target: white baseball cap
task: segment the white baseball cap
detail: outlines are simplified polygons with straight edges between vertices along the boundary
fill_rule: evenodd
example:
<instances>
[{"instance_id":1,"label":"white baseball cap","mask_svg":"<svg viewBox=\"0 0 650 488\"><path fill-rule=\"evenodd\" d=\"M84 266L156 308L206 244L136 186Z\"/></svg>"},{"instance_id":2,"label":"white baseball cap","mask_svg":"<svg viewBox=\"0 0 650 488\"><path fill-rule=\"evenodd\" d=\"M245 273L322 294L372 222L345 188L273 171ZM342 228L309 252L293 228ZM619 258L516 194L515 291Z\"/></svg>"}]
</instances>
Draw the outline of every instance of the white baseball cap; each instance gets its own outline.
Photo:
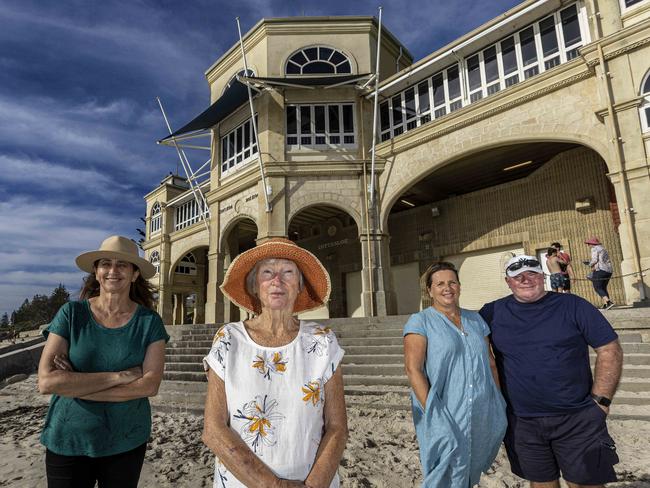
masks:
<instances>
[{"instance_id":1,"label":"white baseball cap","mask_svg":"<svg viewBox=\"0 0 650 488\"><path fill-rule=\"evenodd\" d=\"M528 255L521 255L517 256L514 256L506 262L505 269L506 275L510 277L514 277L524 272L529 271L541 274L543 274L543 270L537 257Z\"/></svg>"}]
</instances>

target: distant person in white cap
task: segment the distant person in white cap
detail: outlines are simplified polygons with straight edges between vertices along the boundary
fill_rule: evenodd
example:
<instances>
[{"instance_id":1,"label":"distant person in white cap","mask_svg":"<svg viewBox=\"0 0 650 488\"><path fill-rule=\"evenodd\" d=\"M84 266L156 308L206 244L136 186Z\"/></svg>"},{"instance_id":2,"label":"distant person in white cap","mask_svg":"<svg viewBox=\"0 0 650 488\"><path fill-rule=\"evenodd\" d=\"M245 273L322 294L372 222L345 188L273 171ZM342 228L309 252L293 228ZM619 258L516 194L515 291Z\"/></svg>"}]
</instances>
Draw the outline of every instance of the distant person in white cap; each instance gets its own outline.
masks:
<instances>
[{"instance_id":1,"label":"distant person in white cap","mask_svg":"<svg viewBox=\"0 0 650 488\"><path fill-rule=\"evenodd\" d=\"M560 474L571 488L600 486L617 480L613 467L618 461L615 445L607 430L606 418L621 375L623 354L616 334L604 316L590 303L575 295L545 291L543 270L537 257L524 255L511 258L505 266L505 280L513 294L483 306L479 312L491 328L491 339L499 374L500 385L507 404L508 427L504 441L513 473L530 481L532 488L559 488ZM589 345L596 351L595 373L592 379L589 358Z\"/></svg>"},{"instance_id":2,"label":"distant person in white cap","mask_svg":"<svg viewBox=\"0 0 650 488\"><path fill-rule=\"evenodd\" d=\"M76 258L77 267L88 273L78 301L72 301L62 306L44 333L47 340L39 362L38 383L40 393L52 395L40 442L46 446L45 464L49 488L94 487L97 481L99 487L137 488L151 429L151 412L148 398L157 394L164 370L165 344L169 339L160 317L153 309L153 289L146 279L155 275L155 266L139 256L137 244L125 237L112 236L103 241L99 250L86 252Z\"/></svg>"}]
</instances>

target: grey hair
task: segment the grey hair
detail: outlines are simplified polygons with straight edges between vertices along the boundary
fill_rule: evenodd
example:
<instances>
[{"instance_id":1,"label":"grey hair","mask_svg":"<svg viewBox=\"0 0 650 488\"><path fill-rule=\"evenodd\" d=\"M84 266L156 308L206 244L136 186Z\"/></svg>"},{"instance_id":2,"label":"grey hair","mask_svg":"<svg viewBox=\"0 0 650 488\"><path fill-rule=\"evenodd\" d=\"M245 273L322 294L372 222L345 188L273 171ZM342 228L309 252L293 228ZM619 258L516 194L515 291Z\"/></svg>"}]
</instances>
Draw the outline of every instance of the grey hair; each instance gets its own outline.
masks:
<instances>
[{"instance_id":1,"label":"grey hair","mask_svg":"<svg viewBox=\"0 0 650 488\"><path fill-rule=\"evenodd\" d=\"M259 268L262 264L267 263L272 264L277 261L289 261L295 264L298 271L299 281L299 292L303 290L304 286L304 278L303 274L298 265L294 261L286 259L278 258L267 258L256 263L254 267L251 270L246 276L245 282L246 290L248 294L254 297L258 297L257 281L256 279Z\"/></svg>"}]
</instances>

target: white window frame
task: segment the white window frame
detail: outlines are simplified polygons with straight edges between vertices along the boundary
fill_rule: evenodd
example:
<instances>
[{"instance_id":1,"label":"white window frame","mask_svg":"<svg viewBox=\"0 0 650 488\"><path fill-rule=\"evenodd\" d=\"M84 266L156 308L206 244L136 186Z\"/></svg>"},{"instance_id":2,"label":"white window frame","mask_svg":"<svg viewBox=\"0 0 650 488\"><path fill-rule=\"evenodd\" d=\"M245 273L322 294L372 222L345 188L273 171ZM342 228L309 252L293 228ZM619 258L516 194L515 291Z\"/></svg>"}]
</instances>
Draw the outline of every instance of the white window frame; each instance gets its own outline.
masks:
<instances>
[{"instance_id":1,"label":"white window frame","mask_svg":"<svg viewBox=\"0 0 650 488\"><path fill-rule=\"evenodd\" d=\"M313 73L309 73L305 75L311 75L318 76L319 74L328 75L348 75L353 74L353 65L350 56L341 50L327 45L314 45L312 46L306 46L293 52L287 59L284 68L284 72L286 76L302 76L304 75L303 71L304 67L313 62L321 62L330 64L333 68L333 72ZM299 64L291 59L299 53L302 53L304 57L309 60L305 63ZM346 59L337 64L333 64L330 60L334 53L338 53ZM305 51L309 49L317 49L317 53L318 59L309 59ZM332 51L327 60L320 58L320 49L322 48L327 49ZM290 64L300 68L300 73L288 73L287 69ZM349 65L350 71L338 73L339 66L345 65L346 61Z\"/></svg>"},{"instance_id":2,"label":"white window frame","mask_svg":"<svg viewBox=\"0 0 650 488\"><path fill-rule=\"evenodd\" d=\"M225 177L237 171L243 167L256 160L259 156L259 147L255 139L251 118L248 119L220 138L220 161L221 177ZM250 135L250 143L245 147L243 141L241 151L236 150L240 131L241 130L242 138L247 125L249 127ZM233 137L233 144L234 152L230 155L228 139ZM224 160L224 148L227 152L227 156ZM257 113L255 116L257 121Z\"/></svg>"},{"instance_id":3,"label":"white window frame","mask_svg":"<svg viewBox=\"0 0 650 488\"><path fill-rule=\"evenodd\" d=\"M644 98L639 108L639 113L642 131L644 133L650 132L650 70L648 70L643 78L640 88L639 93ZM644 91L645 84L648 83L648 90Z\"/></svg>"},{"instance_id":4,"label":"white window frame","mask_svg":"<svg viewBox=\"0 0 650 488\"><path fill-rule=\"evenodd\" d=\"M174 272L177 274L192 276L197 275L197 270L196 259L192 252L188 252L179 262L175 268Z\"/></svg>"},{"instance_id":5,"label":"white window frame","mask_svg":"<svg viewBox=\"0 0 650 488\"><path fill-rule=\"evenodd\" d=\"M557 66L546 67L546 62L559 56L559 65L572 60L567 58L568 53L590 42L586 10L585 6L579 1L565 6L552 13L548 14L489 45L485 46L456 63L426 78L429 89L429 101L431 122L458 109L502 91ZM405 92L413 86L416 91L416 107L418 107L417 127L430 121L423 121L419 111L419 99L416 88L426 80L419 80L407 88L386 98L380 105L387 104L389 120L388 129L383 130L380 119L379 141L384 142L416 127L407 127L405 108ZM561 12L574 7L576 8L581 40L566 46L561 20ZM541 41L540 23L550 17L553 19L558 48L556 52L545 57ZM511 37L513 38L517 69L506 76L504 72L503 55L501 42ZM536 52L536 60L524 66L521 45L521 32L530 28L533 32L533 42ZM499 78L487 85L486 78L484 52L494 46L496 55ZM469 82L468 60L478 55L481 85L470 91ZM461 89L459 96L450 101L449 97L449 86L448 71L458 66ZM442 73L445 98L445 105L434 106L433 93L433 79ZM394 122L394 99L396 104L399 96L399 104L398 110L402 112L402 121L398 126ZM537 70L536 74L525 77L525 72L532 69ZM493 85L500 87L495 93L487 93ZM516 81L509 86L505 84L516 76ZM477 99L471 102L472 95ZM460 100L461 107L456 106ZM441 113L443 106L445 114Z\"/></svg>"},{"instance_id":6,"label":"white window frame","mask_svg":"<svg viewBox=\"0 0 650 488\"><path fill-rule=\"evenodd\" d=\"M287 149L291 151L307 148L325 150L325 149L348 148L352 149L357 147L357 122L356 105L354 102L324 103L315 103L288 104L285 109L285 141ZM320 106L324 107L325 115L325 132L316 132L315 107ZM337 107L339 115L339 132L330 132L330 124L329 115L330 107ZM310 130L308 134L301 131L301 112L303 107L309 107L310 115ZM352 116L352 133L345 131L343 119L343 106L351 106ZM296 115L296 133L289 133L287 121L288 107L294 108ZM316 137L325 137L326 141L324 144L316 144ZM331 136L339 137L339 143L330 143ZM303 137L308 137L312 140L310 144L306 144L301 141ZM345 136L353 136L354 142L345 142ZM290 138L296 138L295 144L290 142Z\"/></svg>"},{"instance_id":7,"label":"white window frame","mask_svg":"<svg viewBox=\"0 0 650 488\"><path fill-rule=\"evenodd\" d=\"M150 236L154 235L160 232L162 227L162 208L159 202L156 201L153 205L151 209L150 218Z\"/></svg>"},{"instance_id":8,"label":"white window frame","mask_svg":"<svg viewBox=\"0 0 650 488\"><path fill-rule=\"evenodd\" d=\"M154 267L157 275L160 271L160 255L158 251L159 250L153 250L151 254L149 260L150 262Z\"/></svg>"},{"instance_id":9,"label":"white window frame","mask_svg":"<svg viewBox=\"0 0 650 488\"><path fill-rule=\"evenodd\" d=\"M175 206L175 221L174 230L177 231L195 224L201 219L202 210L196 200L193 198ZM204 212L207 218L209 218L210 213L208 208Z\"/></svg>"},{"instance_id":10,"label":"white window frame","mask_svg":"<svg viewBox=\"0 0 650 488\"><path fill-rule=\"evenodd\" d=\"M621 14L623 15L631 11L632 10L637 8L647 2L647 0L641 0L637 2L630 6L626 6L625 1L626 0L619 0L619 5L621 10Z\"/></svg>"}]
</instances>

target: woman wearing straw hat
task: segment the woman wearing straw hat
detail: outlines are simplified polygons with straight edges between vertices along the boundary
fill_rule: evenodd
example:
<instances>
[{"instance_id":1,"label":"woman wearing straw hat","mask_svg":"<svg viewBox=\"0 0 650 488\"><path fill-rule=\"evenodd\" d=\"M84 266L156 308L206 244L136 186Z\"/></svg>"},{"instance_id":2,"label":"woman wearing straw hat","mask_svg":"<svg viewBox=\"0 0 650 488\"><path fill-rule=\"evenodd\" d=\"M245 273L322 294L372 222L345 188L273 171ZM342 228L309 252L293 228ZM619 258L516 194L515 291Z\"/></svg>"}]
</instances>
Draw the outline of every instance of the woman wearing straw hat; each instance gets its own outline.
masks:
<instances>
[{"instance_id":1,"label":"woman wearing straw hat","mask_svg":"<svg viewBox=\"0 0 650 488\"><path fill-rule=\"evenodd\" d=\"M592 270L591 277L593 288L602 300L603 304L601 308L606 310L612 308L615 304L610 300L607 287L613 272L613 266L607 251L597 237L591 237L584 242L591 247L591 258L588 264Z\"/></svg>"},{"instance_id":2,"label":"woman wearing straw hat","mask_svg":"<svg viewBox=\"0 0 650 488\"><path fill-rule=\"evenodd\" d=\"M344 354L331 330L318 324L296 319L295 314L318 308L326 304L330 291L329 274L315 256L286 239L273 238L239 255L230 266L220 289L232 302L255 315L252 319L225 325L217 332L214 343L204 362L208 377L208 388L205 407L203 441L216 454L214 487L284 487L295 486L318 487L339 487L337 469L346 443L348 432L340 362Z\"/></svg>"},{"instance_id":3,"label":"woman wearing straw hat","mask_svg":"<svg viewBox=\"0 0 650 488\"><path fill-rule=\"evenodd\" d=\"M422 279L433 306L411 315L403 330L405 367L412 389L412 411L420 452L423 476L423 487L468 488L476 485L495 459L506 430L505 402L499 390L496 366L487 337L491 332L479 313L459 308L460 286L457 269L450 262L438 262L429 267Z\"/></svg>"},{"instance_id":4,"label":"woman wearing straw hat","mask_svg":"<svg viewBox=\"0 0 650 488\"><path fill-rule=\"evenodd\" d=\"M165 343L169 338L159 316L153 309L152 287L144 280L156 274L153 265L138 255L137 245L125 237L113 236L105 239L99 250L86 252L77 257L76 264L80 269L89 273L80 294L80 301L66 303L58 312L44 333L47 340L39 363L38 380L40 393L53 395L40 441L46 446L46 471L49 488L78 487L114 487L124 488L137 486L151 429L151 415L148 397L156 395L163 375Z\"/></svg>"}]
</instances>

